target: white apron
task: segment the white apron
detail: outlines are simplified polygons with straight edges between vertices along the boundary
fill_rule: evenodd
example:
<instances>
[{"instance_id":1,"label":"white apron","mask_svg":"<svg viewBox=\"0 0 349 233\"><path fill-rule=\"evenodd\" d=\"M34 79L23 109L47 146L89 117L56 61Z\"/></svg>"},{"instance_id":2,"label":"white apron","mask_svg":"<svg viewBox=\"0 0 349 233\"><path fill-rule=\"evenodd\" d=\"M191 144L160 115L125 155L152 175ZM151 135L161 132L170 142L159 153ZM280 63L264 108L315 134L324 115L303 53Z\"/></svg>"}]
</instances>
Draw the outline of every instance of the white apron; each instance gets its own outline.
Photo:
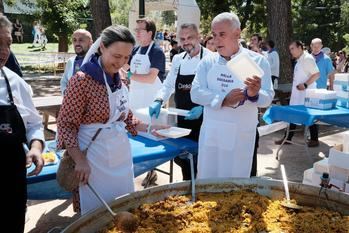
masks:
<instances>
[{"instance_id":1,"label":"white apron","mask_svg":"<svg viewBox=\"0 0 349 233\"><path fill-rule=\"evenodd\" d=\"M306 91L304 90L301 91L297 89L297 85L305 83L309 78L305 72L300 62L297 62L295 66L294 72L294 76L293 80L291 96L290 101L290 105L304 105L305 99L305 95ZM308 89L312 89L316 88L316 82L314 82L310 85L308 85Z\"/></svg>"},{"instance_id":2,"label":"white apron","mask_svg":"<svg viewBox=\"0 0 349 233\"><path fill-rule=\"evenodd\" d=\"M200 133L199 142L198 167L198 179L229 177L250 177L255 142L256 128L258 122L257 118L258 110L255 104L245 101L244 105L240 106L235 109L228 107L223 107L217 111L209 106L204 107L203 121ZM218 93L226 93L235 88L243 88L245 85L232 74L225 65L217 63L209 70L207 75L208 79L208 88Z\"/></svg>"},{"instance_id":3,"label":"white apron","mask_svg":"<svg viewBox=\"0 0 349 233\"><path fill-rule=\"evenodd\" d=\"M129 96L130 108L132 110L136 110L142 108L148 107L152 104L156 97L157 92L161 89L162 85L161 81L157 76L153 84L138 82L131 79ZM148 54L152 47L154 42L152 42L149 46L146 54L140 54L141 46L133 57L130 64L130 72L137 74L148 74L150 70L150 65L151 65Z\"/></svg>"},{"instance_id":4,"label":"white apron","mask_svg":"<svg viewBox=\"0 0 349 233\"><path fill-rule=\"evenodd\" d=\"M125 129L125 124L123 120L117 121L122 114L127 117L128 111L128 89L122 84L122 88L112 93L107 83L105 73L104 78L107 87L110 112L110 118L106 124L99 123L80 126L78 138L81 151L85 149L98 129L103 128L98 136L88 149L87 154L88 162L91 168L91 173L89 178L89 182L104 199L105 201L109 202L122 195L134 192L133 171L133 165L130 144ZM102 206L100 202L86 185L79 186L81 210L82 215L89 211Z\"/></svg>"}]
</instances>

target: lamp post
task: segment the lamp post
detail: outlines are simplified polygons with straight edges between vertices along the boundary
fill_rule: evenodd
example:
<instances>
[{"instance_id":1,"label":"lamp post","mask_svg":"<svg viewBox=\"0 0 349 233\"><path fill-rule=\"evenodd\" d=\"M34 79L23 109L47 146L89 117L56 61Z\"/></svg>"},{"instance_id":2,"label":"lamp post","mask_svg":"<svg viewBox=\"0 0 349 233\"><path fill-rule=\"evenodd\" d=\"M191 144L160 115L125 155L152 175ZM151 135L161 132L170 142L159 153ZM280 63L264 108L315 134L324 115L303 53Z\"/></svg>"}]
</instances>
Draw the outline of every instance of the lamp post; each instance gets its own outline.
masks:
<instances>
[{"instance_id":1,"label":"lamp post","mask_svg":"<svg viewBox=\"0 0 349 233\"><path fill-rule=\"evenodd\" d=\"M145 0L139 0L139 18L144 18L145 16Z\"/></svg>"}]
</instances>

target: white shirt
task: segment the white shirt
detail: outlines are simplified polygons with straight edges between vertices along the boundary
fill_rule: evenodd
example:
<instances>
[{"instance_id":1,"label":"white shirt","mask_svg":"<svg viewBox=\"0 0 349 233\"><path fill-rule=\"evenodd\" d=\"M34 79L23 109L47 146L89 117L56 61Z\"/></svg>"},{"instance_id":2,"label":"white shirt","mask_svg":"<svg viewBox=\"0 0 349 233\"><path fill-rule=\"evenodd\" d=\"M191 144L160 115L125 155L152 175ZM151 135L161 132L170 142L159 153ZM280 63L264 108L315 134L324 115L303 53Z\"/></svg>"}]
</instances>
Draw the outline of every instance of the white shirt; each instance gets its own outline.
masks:
<instances>
[{"instance_id":1,"label":"white shirt","mask_svg":"<svg viewBox=\"0 0 349 233\"><path fill-rule=\"evenodd\" d=\"M216 52L209 55L202 59L197 68L197 72L192 84L191 93L191 98L194 103L205 106L210 106L215 109L220 109L224 100L226 93L215 92L215 91L208 88L208 84L207 79L208 79L207 74L213 66L217 63L225 64L228 62ZM239 51L230 58L232 58L243 52L248 54L263 70L264 74L261 78L261 87L259 91L259 97L256 103L256 107L265 107L269 106L274 96L274 92L273 87L271 80L271 74L269 62L267 60L263 55L259 54L244 48L240 45Z\"/></svg>"},{"instance_id":2,"label":"white shirt","mask_svg":"<svg viewBox=\"0 0 349 233\"><path fill-rule=\"evenodd\" d=\"M64 72L64 73L61 79L60 84L60 85L62 96L64 96L64 92L66 88L70 78L73 76L74 67L74 63L76 56L76 55L68 59Z\"/></svg>"},{"instance_id":3,"label":"white shirt","mask_svg":"<svg viewBox=\"0 0 349 233\"><path fill-rule=\"evenodd\" d=\"M33 139L45 141L44 136L42 123L42 119L35 107L32 98L33 93L31 87L20 77L15 73L5 67L1 69L3 69L6 74L9 81L15 105L16 105L19 112L23 120L26 130L26 137L29 144ZM0 73L0 105L10 105L8 98L8 92L6 86L6 82L1 72Z\"/></svg>"},{"instance_id":4,"label":"white shirt","mask_svg":"<svg viewBox=\"0 0 349 233\"><path fill-rule=\"evenodd\" d=\"M317 65L314 57L306 51L304 51L302 55L297 59L297 63L301 66L306 75L309 77L314 74L319 72L319 69Z\"/></svg>"},{"instance_id":5,"label":"white shirt","mask_svg":"<svg viewBox=\"0 0 349 233\"><path fill-rule=\"evenodd\" d=\"M192 57L190 57L188 53L183 60L183 58L186 53L187 52L183 52L179 54L177 54L173 57L172 64L171 68L165 80L164 80L162 88L158 91L156 98L160 98L161 99L165 102L169 100L170 96L175 92L175 87L178 71L180 65L180 74L183 75L189 75L196 74L198 63L199 65L201 52L197 54L196 56ZM212 53L211 51L203 47L203 51L202 58L203 58L207 55ZM201 51L201 47L200 50Z\"/></svg>"},{"instance_id":6,"label":"white shirt","mask_svg":"<svg viewBox=\"0 0 349 233\"><path fill-rule=\"evenodd\" d=\"M270 54L269 52L267 58L270 65L271 71L271 75L274 76L279 77L279 69L280 63L279 56L278 52L274 50Z\"/></svg>"}]
</instances>

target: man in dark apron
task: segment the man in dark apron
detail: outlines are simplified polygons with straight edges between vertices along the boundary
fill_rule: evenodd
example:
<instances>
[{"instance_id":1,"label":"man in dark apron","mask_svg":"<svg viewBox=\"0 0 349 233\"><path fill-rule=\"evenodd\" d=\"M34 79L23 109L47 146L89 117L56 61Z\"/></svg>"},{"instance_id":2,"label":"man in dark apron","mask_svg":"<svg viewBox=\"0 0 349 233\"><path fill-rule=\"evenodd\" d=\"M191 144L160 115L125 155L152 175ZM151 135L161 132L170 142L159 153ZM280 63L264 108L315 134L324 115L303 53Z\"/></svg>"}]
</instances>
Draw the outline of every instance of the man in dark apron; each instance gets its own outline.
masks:
<instances>
[{"instance_id":1,"label":"man in dark apron","mask_svg":"<svg viewBox=\"0 0 349 233\"><path fill-rule=\"evenodd\" d=\"M176 108L181 109L190 110L188 116L178 116L177 121L177 126L185 128L192 129L191 133L186 137L195 141L198 141L202 119L202 115L203 107L192 102L190 95L191 85L196 73L196 68L198 64L203 57L211 52L200 45L200 36L196 24L182 24L179 33L180 44L185 51L174 56L171 69L163 84L163 88L157 93L157 98L149 108L149 112L151 116L155 114L156 117L158 117L162 103L168 101L172 93L175 92L174 98L176 106ZM190 161L186 158L176 157L175 161L182 169L183 180L191 180ZM196 175L196 168L197 154L194 157L194 169Z\"/></svg>"},{"instance_id":2,"label":"man in dark apron","mask_svg":"<svg viewBox=\"0 0 349 233\"><path fill-rule=\"evenodd\" d=\"M4 66L10 53L10 45L12 41L11 34L11 22L4 16L0 14L0 86L0 150L7 153L2 155L2 164L6 166L7 173L3 176L9 184L6 188L6 192L3 192L5 196L4 200L11 205L11 208L6 210L5 218L3 228L15 233L22 233L24 230L25 214L27 197L26 180L26 165L31 165L32 161L37 167L28 175L37 175L42 169L44 162L41 156L43 145L43 132L37 132L40 128L41 122L40 118L32 102L31 95L31 88L19 76ZM22 144L27 142L27 137L29 140L29 147L30 149L26 155ZM35 128L30 128L30 136L27 135L26 126ZM36 121L31 121L34 119L39 120L39 128ZM31 136L38 136L37 140ZM25 115L22 118L21 114Z\"/></svg>"}]
</instances>

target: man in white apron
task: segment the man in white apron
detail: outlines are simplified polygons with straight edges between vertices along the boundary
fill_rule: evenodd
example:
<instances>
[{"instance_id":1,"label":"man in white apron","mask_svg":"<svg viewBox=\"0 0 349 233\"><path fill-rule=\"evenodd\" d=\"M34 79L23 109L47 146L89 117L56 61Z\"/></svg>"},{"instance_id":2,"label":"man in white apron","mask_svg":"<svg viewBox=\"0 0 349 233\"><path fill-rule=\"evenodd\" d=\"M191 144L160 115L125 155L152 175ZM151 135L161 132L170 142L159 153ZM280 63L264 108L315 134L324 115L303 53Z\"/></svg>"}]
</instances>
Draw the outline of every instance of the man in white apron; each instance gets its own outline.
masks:
<instances>
[{"instance_id":1,"label":"man in white apron","mask_svg":"<svg viewBox=\"0 0 349 233\"><path fill-rule=\"evenodd\" d=\"M130 108L137 118L137 114L136 110L142 108L147 108L154 100L157 92L162 86L162 82L165 72L165 64L166 60L164 52L158 45L154 43L154 38L156 34L156 27L155 22L149 19L138 19L135 30L137 43L140 45L134 48L130 62L128 77L130 79L129 100ZM156 171L150 171L146 178L142 183L142 185L146 185L148 179L152 185L157 179Z\"/></svg>"},{"instance_id":2,"label":"man in white apron","mask_svg":"<svg viewBox=\"0 0 349 233\"><path fill-rule=\"evenodd\" d=\"M137 25L135 31L136 35L136 39L139 44L133 51L130 61L130 91L129 95L130 105L130 109L136 114L135 110L147 107L152 103L158 90L162 87L162 82L165 71L165 56L161 48L153 42L156 31L155 23L151 20L147 19L141 19L137 21Z\"/></svg>"},{"instance_id":3,"label":"man in white apron","mask_svg":"<svg viewBox=\"0 0 349 233\"><path fill-rule=\"evenodd\" d=\"M76 56L74 56L68 59L64 72L64 73L60 82L60 86L62 95L63 95L70 78L74 75L75 75L77 71L79 71L85 56L91 46L93 42L91 33L88 31L84 29L79 29L75 31L74 32L72 36L72 42Z\"/></svg>"},{"instance_id":4,"label":"man in white apron","mask_svg":"<svg viewBox=\"0 0 349 233\"><path fill-rule=\"evenodd\" d=\"M316 80L320 77L320 73L318 68L313 57L308 52L304 51L304 47L301 41L294 41L289 45L289 49L291 54L297 61L294 69L294 73L293 82L290 101L290 105L304 105L305 99L305 89L316 89ZM307 145L310 147L318 146L318 132L316 124L309 127L311 138ZM291 141L294 134L293 130L297 129L295 124L290 124L290 132L287 139L289 141ZM281 145L284 139L283 137L282 139L275 141L275 144Z\"/></svg>"},{"instance_id":5,"label":"man in white apron","mask_svg":"<svg viewBox=\"0 0 349 233\"><path fill-rule=\"evenodd\" d=\"M163 102L167 102L172 94L175 93L174 97L175 103L177 108L182 109L190 110L190 111L187 117L179 116L177 118L177 125L180 127L188 128L192 130L190 134L186 137L198 142L200 129L202 122L202 106L196 104L191 101L190 94L191 85L195 75L198 64L203 57L213 52L200 45L200 34L196 24L187 23L180 26L179 37L182 47L185 51L174 56L171 69L166 78L161 89L157 93L157 97L153 104L149 108L150 117L154 116L158 117L160 112L161 106ZM177 156L174 160L182 169L183 180L191 180L190 162L187 158L183 159ZM194 164L194 170L196 170L196 164ZM195 154L194 158L197 158Z\"/></svg>"},{"instance_id":6,"label":"man in white apron","mask_svg":"<svg viewBox=\"0 0 349 233\"><path fill-rule=\"evenodd\" d=\"M191 95L192 101L196 103L204 106L203 122L200 133L199 142L198 169L198 178L243 177L250 177L254 150L255 146L256 127L258 123L258 107L265 107L269 105L273 99L274 93L271 80L271 73L269 63L265 57L252 51L250 51L240 46L239 41L241 32L239 19L235 14L226 12L220 14L214 18L211 25L214 42L218 52L204 57L198 66L196 75L192 84ZM253 59L260 67L264 71L264 75L260 77L255 76L247 78L245 82L240 81L230 72L226 65L227 61L241 53L245 53Z\"/></svg>"}]
</instances>

